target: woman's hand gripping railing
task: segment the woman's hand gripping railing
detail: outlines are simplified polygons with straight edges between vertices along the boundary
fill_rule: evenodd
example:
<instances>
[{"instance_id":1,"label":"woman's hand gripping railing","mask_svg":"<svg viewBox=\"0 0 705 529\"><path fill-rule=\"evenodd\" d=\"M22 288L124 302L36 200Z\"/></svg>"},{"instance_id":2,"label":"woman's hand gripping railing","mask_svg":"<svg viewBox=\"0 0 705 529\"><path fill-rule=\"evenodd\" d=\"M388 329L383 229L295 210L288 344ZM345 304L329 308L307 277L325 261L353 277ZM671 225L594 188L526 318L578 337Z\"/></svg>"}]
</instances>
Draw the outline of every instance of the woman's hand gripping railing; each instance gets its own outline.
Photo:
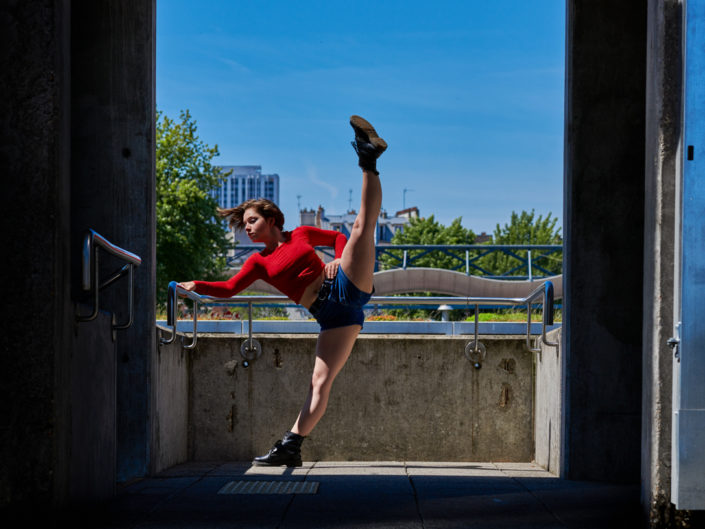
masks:
<instances>
[{"instance_id":1,"label":"woman's hand gripping railing","mask_svg":"<svg viewBox=\"0 0 705 529\"><path fill-rule=\"evenodd\" d=\"M241 353L247 360L251 360L261 355L261 348L257 340L252 338L252 304L267 302L283 303L291 301L285 296L274 296L270 295L260 296L244 296L240 295L230 298L217 298L210 296L202 296L194 292L183 289L176 281L169 282L167 297L167 326L171 335L167 338L161 338L159 343L166 345L175 342L176 334L178 295L193 300L193 331L191 343L182 345L187 349L194 349L197 342L198 303L206 304L217 302L221 303L234 302L248 302L248 339L242 344Z\"/></svg>"},{"instance_id":2,"label":"woman's hand gripping railing","mask_svg":"<svg viewBox=\"0 0 705 529\"><path fill-rule=\"evenodd\" d=\"M107 287L124 275L128 274L128 301L129 313L127 321L119 324L113 323L113 331L126 329L132 325L134 318L134 300L133 291L134 287L133 274L134 267L139 266L142 261L140 257L113 244L95 231L91 229L85 234L82 252L82 290L91 291L93 300L93 309L89 315L84 316L77 313L75 318L79 322L93 321L97 317L99 310L99 292ZM98 247L121 259L127 263L101 283L99 276L99 260Z\"/></svg>"},{"instance_id":3,"label":"woman's hand gripping railing","mask_svg":"<svg viewBox=\"0 0 705 529\"><path fill-rule=\"evenodd\" d=\"M176 338L177 334L176 330L177 318L176 312L178 303L178 296L181 295L190 299L193 301L193 331L192 342L188 345L184 343L183 347L187 349L191 349L195 348L197 340L198 304L200 297L198 294L184 289L175 281L171 281L168 286L167 303L167 325L170 329L171 335L169 338L160 338L160 344L166 345L174 342Z\"/></svg>"},{"instance_id":4,"label":"woman's hand gripping railing","mask_svg":"<svg viewBox=\"0 0 705 529\"><path fill-rule=\"evenodd\" d=\"M548 280L526 297L527 311L527 325L526 346L529 351L539 353L541 352L541 347L535 348L531 346L531 306L533 301L539 297L543 297L542 332L541 339L544 344L553 347L557 347L560 345L556 342L549 342L546 333L546 327L554 324L554 288L552 282Z\"/></svg>"}]
</instances>

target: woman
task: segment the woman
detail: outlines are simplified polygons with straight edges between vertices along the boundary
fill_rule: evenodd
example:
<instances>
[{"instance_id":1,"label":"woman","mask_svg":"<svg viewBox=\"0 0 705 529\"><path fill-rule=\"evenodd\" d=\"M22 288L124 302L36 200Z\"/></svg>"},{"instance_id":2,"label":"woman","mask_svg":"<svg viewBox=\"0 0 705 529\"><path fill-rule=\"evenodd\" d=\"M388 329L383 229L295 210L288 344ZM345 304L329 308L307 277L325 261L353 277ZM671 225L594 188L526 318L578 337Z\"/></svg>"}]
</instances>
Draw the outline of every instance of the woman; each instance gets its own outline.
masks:
<instances>
[{"instance_id":1,"label":"woman","mask_svg":"<svg viewBox=\"0 0 705 529\"><path fill-rule=\"evenodd\" d=\"M301 444L324 414L333 381L344 365L362 327L364 318L362 307L368 302L373 291L376 222L380 212L382 194L376 160L388 146L365 119L354 115L349 119L356 136L352 144L357 154L363 177L361 205L348 241L342 233L302 226L291 232L283 232L284 216L276 205L264 199L250 200L237 207L219 212L236 228L245 230L252 241L265 243L265 249L249 257L239 272L228 281L218 282L192 281L180 284L184 289L216 297L229 297L243 290L256 279L264 279L311 312L321 326L316 348L316 358L310 388L304 404L294 424L266 455L254 458L254 465L301 466ZM335 259L325 266L312 247L325 244L335 248Z\"/></svg>"}]
</instances>

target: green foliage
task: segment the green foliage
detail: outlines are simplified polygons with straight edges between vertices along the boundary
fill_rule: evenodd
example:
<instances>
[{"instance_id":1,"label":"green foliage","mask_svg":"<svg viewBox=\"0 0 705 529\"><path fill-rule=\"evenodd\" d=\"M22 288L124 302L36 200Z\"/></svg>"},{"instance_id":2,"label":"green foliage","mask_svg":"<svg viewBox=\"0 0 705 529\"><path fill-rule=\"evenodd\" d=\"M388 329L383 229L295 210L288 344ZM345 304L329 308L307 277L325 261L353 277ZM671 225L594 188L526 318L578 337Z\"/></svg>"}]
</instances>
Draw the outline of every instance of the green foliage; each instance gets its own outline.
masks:
<instances>
[{"instance_id":1,"label":"green foliage","mask_svg":"<svg viewBox=\"0 0 705 529\"><path fill-rule=\"evenodd\" d=\"M427 218L411 218L409 224L401 231L397 232L391 240L391 244L438 245L464 245L473 244L475 240L475 235L473 231L462 226L460 217L453 220L449 226L441 225L432 215ZM464 260L464 253L457 258L442 251L432 251L424 254L425 250L409 250L407 259L421 255L418 259L413 262L413 267L424 267L450 269L457 269ZM440 315L434 309L386 309L384 313L400 319L439 319ZM380 256L380 269L398 268L403 258L403 250L394 250ZM450 315L452 320L460 319L464 316L461 311L452 311ZM414 295L432 295L432 293L417 293Z\"/></svg>"},{"instance_id":2,"label":"green foliage","mask_svg":"<svg viewBox=\"0 0 705 529\"><path fill-rule=\"evenodd\" d=\"M512 245L550 245L561 244L560 228L556 228L558 219L550 213L536 217L534 210L529 213L523 210L521 214L513 212L509 223L501 227L497 224L492 241L487 244ZM405 227L404 233L397 233L392 240L392 244L416 244L467 245L475 243L475 234L470 230L462 227L460 217L447 227L440 224L431 216L427 219L411 219L411 223ZM497 251L478 259L475 264L488 271L490 275L501 275L507 272L513 276L527 276L527 266L513 256ZM412 266L452 269L464 271L465 251L456 251L456 258L438 250L424 255L414 262ZM533 275L542 277L546 273L536 268L538 264L552 275L562 273L562 251L547 254L548 250L533 250L532 255ZM391 317L401 319L440 319L437 310L425 309L383 309L382 313ZM399 268L403 253L400 249L388 252L394 256L384 255L380 256L380 269ZM470 310L455 310L450 313L450 320L462 320L468 317L475 318ZM407 258L423 253L423 250L410 250ZM518 256L527 259L527 251L513 251ZM471 259L479 253L470 251Z\"/></svg>"},{"instance_id":3,"label":"green foliage","mask_svg":"<svg viewBox=\"0 0 705 529\"><path fill-rule=\"evenodd\" d=\"M474 244L475 236L473 231L462 226L460 217L453 220L450 226L443 226L432 215L427 218L411 218L409 225L405 226L403 231L397 232L391 240L391 244L460 245ZM441 251L432 251L420 257L414 261L414 267L426 267L450 269L458 268L461 261ZM398 268L403 256L403 251L397 250L388 252L393 255L380 255L380 264L382 269ZM409 250L408 259L421 254L425 250Z\"/></svg>"},{"instance_id":4,"label":"green foliage","mask_svg":"<svg viewBox=\"0 0 705 529\"><path fill-rule=\"evenodd\" d=\"M556 228L557 219L549 212L544 219L543 214L536 217L533 208L530 214L523 210L520 215L512 211L510 222L502 227L498 223L494 232L492 244L501 245L549 245L561 244L560 228ZM505 253L496 251L478 260L480 266L495 275L503 274L525 276L527 275L527 267L514 257ZM552 274L558 274L562 273L562 252L555 252L541 257L546 251L532 251L532 264L540 266ZM520 257L527 258L528 252L524 250L514 252ZM545 275L543 271L533 268L533 275Z\"/></svg>"},{"instance_id":5,"label":"green foliage","mask_svg":"<svg viewBox=\"0 0 705 529\"><path fill-rule=\"evenodd\" d=\"M157 251L157 300L162 303L165 298L169 280L184 281L199 279L216 279L225 266L224 255L228 246L221 222L216 215L217 201L209 194L220 185L225 175L210 162L219 154L217 146L211 147L200 141L196 133L196 123L187 110L180 113L178 122L158 112L156 126Z\"/></svg>"}]
</instances>

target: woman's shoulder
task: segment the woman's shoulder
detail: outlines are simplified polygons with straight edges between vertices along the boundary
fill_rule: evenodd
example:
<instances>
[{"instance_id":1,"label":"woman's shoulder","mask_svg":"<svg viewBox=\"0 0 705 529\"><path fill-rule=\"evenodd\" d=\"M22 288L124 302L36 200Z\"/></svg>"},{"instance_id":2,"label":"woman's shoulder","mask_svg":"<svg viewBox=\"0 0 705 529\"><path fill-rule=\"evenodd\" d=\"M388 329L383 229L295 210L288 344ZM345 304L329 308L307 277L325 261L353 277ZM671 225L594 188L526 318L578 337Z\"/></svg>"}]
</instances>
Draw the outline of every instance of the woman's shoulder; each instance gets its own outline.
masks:
<instances>
[{"instance_id":1,"label":"woman's shoulder","mask_svg":"<svg viewBox=\"0 0 705 529\"><path fill-rule=\"evenodd\" d=\"M285 236L289 235L288 236L288 240L295 240L299 239L306 238L311 231L312 227L308 226L300 226L289 232L284 232Z\"/></svg>"},{"instance_id":2,"label":"woman's shoulder","mask_svg":"<svg viewBox=\"0 0 705 529\"><path fill-rule=\"evenodd\" d=\"M305 237L311 234L320 233L326 230L313 226L308 226L304 225L296 228L291 232L292 237Z\"/></svg>"}]
</instances>

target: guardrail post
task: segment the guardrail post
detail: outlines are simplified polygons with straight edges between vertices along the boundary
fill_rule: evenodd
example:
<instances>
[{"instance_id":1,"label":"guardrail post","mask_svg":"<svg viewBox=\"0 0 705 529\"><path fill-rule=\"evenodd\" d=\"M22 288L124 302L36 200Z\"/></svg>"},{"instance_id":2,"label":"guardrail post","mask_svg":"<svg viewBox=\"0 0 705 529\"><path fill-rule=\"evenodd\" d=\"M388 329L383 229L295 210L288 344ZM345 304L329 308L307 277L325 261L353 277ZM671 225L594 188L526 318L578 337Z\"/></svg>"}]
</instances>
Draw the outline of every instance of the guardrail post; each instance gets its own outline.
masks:
<instances>
[{"instance_id":1,"label":"guardrail post","mask_svg":"<svg viewBox=\"0 0 705 529\"><path fill-rule=\"evenodd\" d=\"M159 343L162 345L167 345L173 343L176 338L176 324L177 320L176 315L177 298L176 289L177 281L171 281L168 286L167 301L167 305L166 309L167 313L167 326L170 327L171 335L169 338L160 338Z\"/></svg>"}]
</instances>

